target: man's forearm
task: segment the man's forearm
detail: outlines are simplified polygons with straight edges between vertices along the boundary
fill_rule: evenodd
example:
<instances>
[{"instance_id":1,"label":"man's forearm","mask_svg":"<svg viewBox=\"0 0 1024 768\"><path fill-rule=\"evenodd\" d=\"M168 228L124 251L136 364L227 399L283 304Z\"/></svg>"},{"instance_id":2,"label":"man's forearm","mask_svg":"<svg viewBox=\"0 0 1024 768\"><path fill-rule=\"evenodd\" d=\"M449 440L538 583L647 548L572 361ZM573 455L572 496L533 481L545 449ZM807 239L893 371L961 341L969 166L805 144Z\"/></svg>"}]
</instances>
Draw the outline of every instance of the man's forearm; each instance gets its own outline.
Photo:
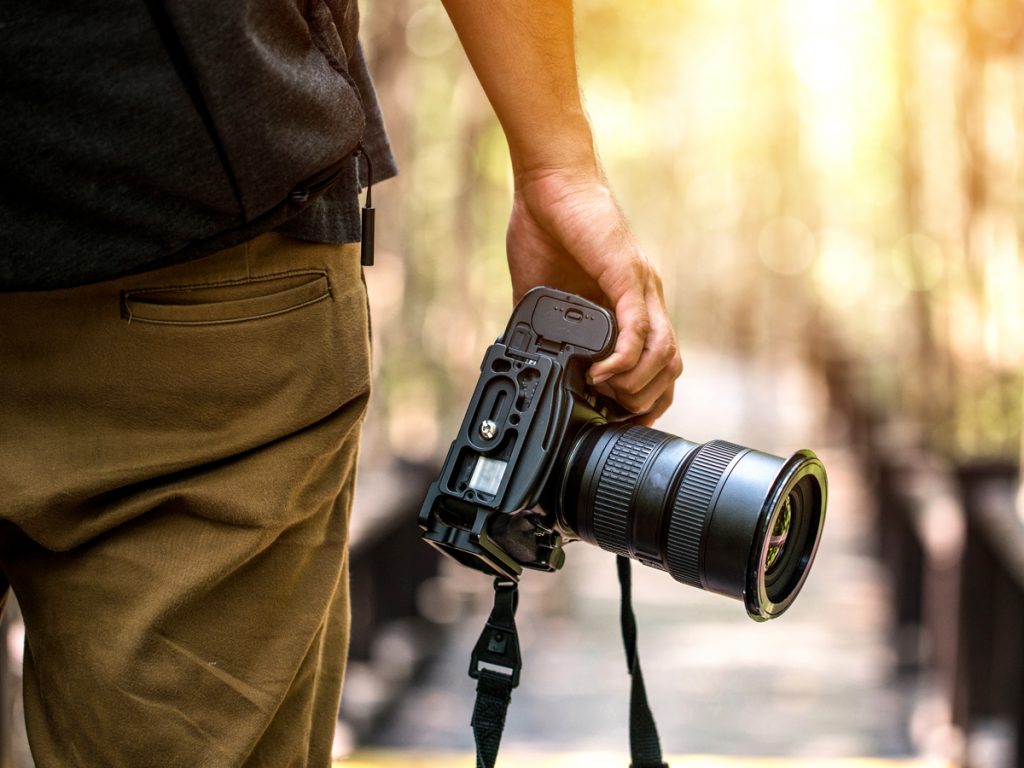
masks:
<instances>
[{"instance_id":1,"label":"man's forearm","mask_svg":"<svg viewBox=\"0 0 1024 768\"><path fill-rule=\"evenodd\" d=\"M572 0L443 0L471 63L503 127L509 146L517 186L505 241L514 298L534 286L546 285L587 296L614 309L620 330L614 352L589 368L591 382L636 415L639 422L650 425L672 402L675 380L683 369L673 329L666 310L659 276L640 248L601 175L577 80Z\"/></svg>"},{"instance_id":2,"label":"man's forearm","mask_svg":"<svg viewBox=\"0 0 1024 768\"><path fill-rule=\"evenodd\" d=\"M517 175L571 167L597 171L591 130L582 105L576 69L572 1L566 0L442 0L470 61L498 117L508 141L514 170Z\"/></svg>"}]
</instances>

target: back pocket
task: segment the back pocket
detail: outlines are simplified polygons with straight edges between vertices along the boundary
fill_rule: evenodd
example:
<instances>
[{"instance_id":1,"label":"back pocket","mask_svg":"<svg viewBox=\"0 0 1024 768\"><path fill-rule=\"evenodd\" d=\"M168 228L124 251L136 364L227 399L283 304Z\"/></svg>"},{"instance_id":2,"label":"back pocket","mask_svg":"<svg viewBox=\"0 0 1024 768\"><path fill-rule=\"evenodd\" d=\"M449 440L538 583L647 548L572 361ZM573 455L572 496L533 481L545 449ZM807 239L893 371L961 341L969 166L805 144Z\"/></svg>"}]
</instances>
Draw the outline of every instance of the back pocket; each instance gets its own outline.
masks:
<instances>
[{"instance_id":1,"label":"back pocket","mask_svg":"<svg viewBox=\"0 0 1024 768\"><path fill-rule=\"evenodd\" d=\"M174 325L206 325L241 322L283 314L318 302L330 297L330 287L325 271L302 271L227 282L185 286L175 286L127 291L121 294L121 316L129 322L141 322Z\"/></svg>"}]
</instances>

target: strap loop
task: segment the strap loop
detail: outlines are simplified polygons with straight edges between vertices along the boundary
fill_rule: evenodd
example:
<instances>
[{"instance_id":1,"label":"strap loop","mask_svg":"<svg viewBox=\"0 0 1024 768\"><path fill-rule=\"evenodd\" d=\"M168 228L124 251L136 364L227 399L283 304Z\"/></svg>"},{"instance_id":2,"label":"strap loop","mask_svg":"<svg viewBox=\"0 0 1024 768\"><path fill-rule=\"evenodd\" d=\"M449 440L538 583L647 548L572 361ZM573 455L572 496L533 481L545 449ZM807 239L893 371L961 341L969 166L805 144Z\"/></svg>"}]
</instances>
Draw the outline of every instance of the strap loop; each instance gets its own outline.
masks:
<instances>
[{"instance_id":1,"label":"strap loop","mask_svg":"<svg viewBox=\"0 0 1024 768\"><path fill-rule=\"evenodd\" d=\"M495 601L491 614L472 652L469 673L470 678L478 679L483 671L489 671L497 675L506 675L510 681L510 688L514 688L518 685L521 668L521 658L517 633L514 619L518 601L517 584L513 581L499 578L494 581Z\"/></svg>"}]
</instances>

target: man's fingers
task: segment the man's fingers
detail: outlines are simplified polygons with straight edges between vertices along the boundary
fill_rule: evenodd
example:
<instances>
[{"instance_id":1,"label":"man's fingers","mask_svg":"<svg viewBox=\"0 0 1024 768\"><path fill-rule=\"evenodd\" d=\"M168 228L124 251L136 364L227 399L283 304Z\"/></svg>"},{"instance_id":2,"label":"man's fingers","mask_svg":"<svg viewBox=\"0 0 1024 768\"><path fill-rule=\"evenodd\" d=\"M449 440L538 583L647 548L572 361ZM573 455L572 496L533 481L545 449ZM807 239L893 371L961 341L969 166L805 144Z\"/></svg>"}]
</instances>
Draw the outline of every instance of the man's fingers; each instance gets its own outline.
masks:
<instances>
[{"instance_id":1,"label":"man's fingers","mask_svg":"<svg viewBox=\"0 0 1024 768\"><path fill-rule=\"evenodd\" d=\"M615 377L604 384L611 392L615 400L629 412L642 416L652 415L659 416L663 411L654 413L660 403L666 405L671 402L676 379L679 375L679 370L675 365L662 368L648 384L638 391L626 391L618 388ZM666 395L668 399L666 404Z\"/></svg>"},{"instance_id":2,"label":"man's fingers","mask_svg":"<svg viewBox=\"0 0 1024 768\"><path fill-rule=\"evenodd\" d=\"M656 272L650 270L647 275L643 318L647 323L630 326L627 319L619 315L623 331L619 338L632 330L624 352L615 362L611 358L620 352L618 344L613 356L592 366L590 372L591 380L602 384L601 390L612 397L627 410L643 417L645 422L650 422L664 411L672 401L672 391L683 367L674 331L665 309L661 286ZM642 344L637 356L636 343ZM609 362L622 364L608 366Z\"/></svg>"},{"instance_id":3,"label":"man's fingers","mask_svg":"<svg viewBox=\"0 0 1024 768\"><path fill-rule=\"evenodd\" d=\"M674 399L674 386L667 389L658 399L649 411L632 419L633 423L648 427L652 427L657 420L666 412L671 405Z\"/></svg>"},{"instance_id":4,"label":"man's fingers","mask_svg":"<svg viewBox=\"0 0 1024 768\"><path fill-rule=\"evenodd\" d=\"M638 393L650 384L666 368L676 377L682 372L682 365L674 331L662 305L656 301L651 301L650 312L650 327L640 357L632 368L607 379L618 392L632 395Z\"/></svg>"},{"instance_id":5,"label":"man's fingers","mask_svg":"<svg viewBox=\"0 0 1024 768\"><path fill-rule=\"evenodd\" d=\"M650 323L646 305L642 296L620 301L616 309L616 317L620 327L615 349L608 357L592 365L588 373L591 383L596 385L606 381L615 376L629 371L635 368L641 359L650 329Z\"/></svg>"}]
</instances>

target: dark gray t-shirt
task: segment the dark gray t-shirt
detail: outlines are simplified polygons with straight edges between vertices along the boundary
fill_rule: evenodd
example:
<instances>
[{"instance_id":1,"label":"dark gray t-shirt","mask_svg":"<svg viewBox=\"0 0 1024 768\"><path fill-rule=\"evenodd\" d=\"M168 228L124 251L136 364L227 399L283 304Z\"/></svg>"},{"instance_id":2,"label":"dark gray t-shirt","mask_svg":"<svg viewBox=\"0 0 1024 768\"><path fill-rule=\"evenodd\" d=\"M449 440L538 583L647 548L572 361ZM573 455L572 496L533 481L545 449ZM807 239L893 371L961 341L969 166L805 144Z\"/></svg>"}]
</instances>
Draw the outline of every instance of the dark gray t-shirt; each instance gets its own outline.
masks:
<instances>
[{"instance_id":1,"label":"dark gray t-shirt","mask_svg":"<svg viewBox=\"0 0 1024 768\"><path fill-rule=\"evenodd\" d=\"M368 170L364 162L351 165L331 187L298 215L277 228L280 232L296 238L315 242L336 243L354 242L360 240L361 218L357 193L368 185ZM373 84L362 54L361 48L357 48L356 56L352 62L349 70L362 96L366 119L366 126L359 146L369 155L372 166L372 183L377 183L397 175L397 167L392 154Z\"/></svg>"},{"instance_id":2,"label":"dark gray t-shirt","mask_svg":"<svg viewBox=\"0 0 1024 768\"><path fill-rule=\"evenodd\" d=\"M34 4L5 4L0 10L0 203L0 290L48 289L82 284L199 257L273 229L314 242L349 242L359 239L358 192L363 181L353 153L360 143L372 159L375 182L395 173L373 88L357 40L358 10L349 0L235 0L221 4L200 0L42 0Z\"/></svg>"}]
</instances>

